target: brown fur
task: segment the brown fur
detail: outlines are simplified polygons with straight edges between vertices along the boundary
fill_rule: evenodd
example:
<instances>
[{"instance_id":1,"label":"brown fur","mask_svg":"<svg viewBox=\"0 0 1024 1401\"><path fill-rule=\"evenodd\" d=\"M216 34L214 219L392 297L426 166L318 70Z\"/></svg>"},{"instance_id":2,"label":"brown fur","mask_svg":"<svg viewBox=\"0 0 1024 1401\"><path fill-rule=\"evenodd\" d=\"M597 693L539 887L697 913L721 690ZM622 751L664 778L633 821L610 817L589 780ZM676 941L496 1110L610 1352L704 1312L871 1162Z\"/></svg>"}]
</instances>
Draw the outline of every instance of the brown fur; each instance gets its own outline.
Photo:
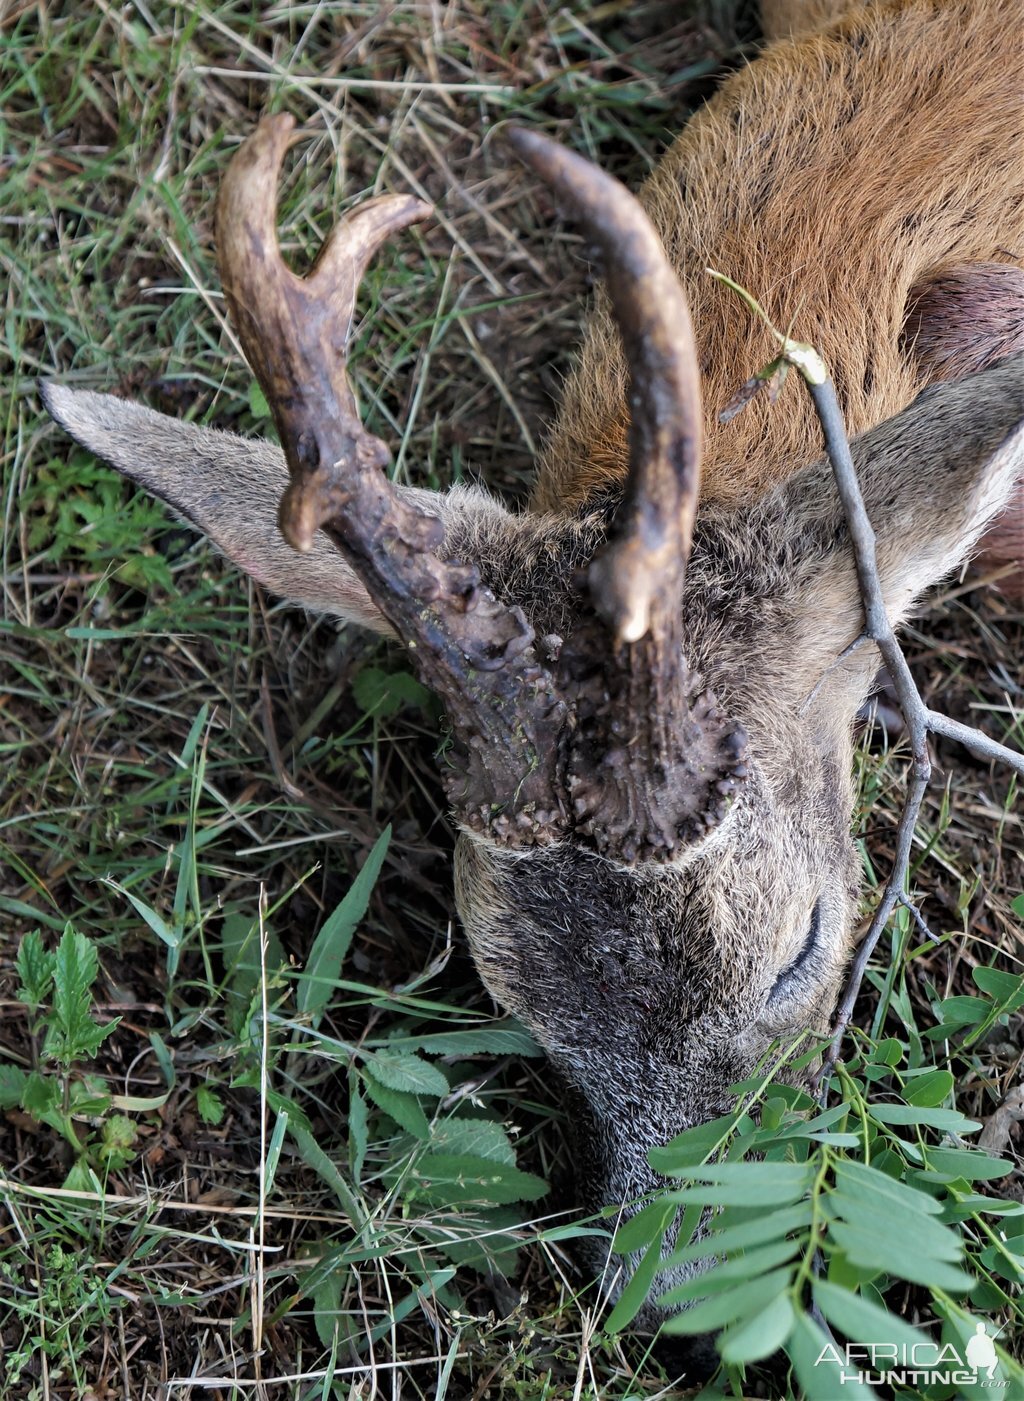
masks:
<instances>
[{"instance_id":1,"label":"brown fur","mask_svg":"<svg viewBox=\"0 0 1024 1401\"><path fill-rule=\"evenodd\" d=\"M769 335L734 294L705 274L708 266L724 273L759 297L774 322L817 347L833 371L850 430L856 434L902 410L933 377L930 367L905 354L900 341L912 291L950 264L1024 260L1024 107L1019 80L1024 64L1024 30L1016 0L916 0L852 12L833 30L772 44L758 60L734 76L671 146L640 194L686 285L700 353L706 416L703 500L733 506L749 500L819 454L821 436L808 397L792 382L776 407L757 402L725 426L716 419L739 385L777 353ZM626 461L623 363L606 304L601 297L577 367L569 379L561 414L543 454L533 504L537 510L569 510L623 479Z\"/></svg>"}]
</instances>

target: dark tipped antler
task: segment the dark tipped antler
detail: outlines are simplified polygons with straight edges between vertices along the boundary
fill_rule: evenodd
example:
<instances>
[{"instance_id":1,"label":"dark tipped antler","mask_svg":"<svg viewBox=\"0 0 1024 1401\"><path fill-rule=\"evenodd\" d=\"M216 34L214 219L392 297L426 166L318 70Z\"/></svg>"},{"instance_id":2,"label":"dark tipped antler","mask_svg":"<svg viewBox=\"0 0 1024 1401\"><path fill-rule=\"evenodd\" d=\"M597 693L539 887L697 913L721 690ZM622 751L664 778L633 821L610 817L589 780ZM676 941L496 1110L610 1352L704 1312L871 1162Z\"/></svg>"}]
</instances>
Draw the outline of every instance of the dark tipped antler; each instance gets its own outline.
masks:
<instances>
[{"instance_id":1,"label":"dark tipped antler","mask_svg":"<svg viewBox=\"0 0 1024 1401\"><path fill-rule=\"evenodd\" d=\"M558 193L600 252L606 285L630 372L630 468L625 497L617 516L612 540L591 564L588 575L593 604L621 642L636 642L667 618L677 620L699 491L702 426L700 380L693 332L686 297L655 230L637 200L615 179L552 140L532 131L512 128L507 137L521 159Z\"/></svg>"},{"instance_id":2,"label":"dark tipped antler","mask_svg":"<svg viewBox=\"0 0 1024 1401\"><path fill-rule=\"evenodd\" d=\"M683 586L699 492L701 409L696 349L685 295L656 232L639 203L616 180L544 136L516 128L508 136L519 156L555 190L598 248L630 376L630 463L625 495L609 542L589 566L588 583L594 608L613 631L612 656L597 624L583 628L563 651L563 666L576 706L577 730L569 764L569 786L578 826L605 853L627 861L665 858L721 821L730 796L746 774L744 730L728 718L685 659L682 616Z\"/></svg>"}]
</instances>

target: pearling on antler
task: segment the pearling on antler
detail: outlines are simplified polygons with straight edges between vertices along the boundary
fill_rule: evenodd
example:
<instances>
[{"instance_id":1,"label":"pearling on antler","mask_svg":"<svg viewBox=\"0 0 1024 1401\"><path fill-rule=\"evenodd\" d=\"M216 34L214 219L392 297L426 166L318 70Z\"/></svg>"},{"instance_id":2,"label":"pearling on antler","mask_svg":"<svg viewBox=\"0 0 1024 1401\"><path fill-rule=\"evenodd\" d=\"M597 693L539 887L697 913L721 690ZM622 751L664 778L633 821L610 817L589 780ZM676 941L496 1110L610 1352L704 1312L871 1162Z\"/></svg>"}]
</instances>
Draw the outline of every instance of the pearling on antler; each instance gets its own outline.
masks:
<instances>
[{"instance_id":1,"label":"pearling on antler","mask_svg":"<svg viewBox=\"0 0 1024 1401\"><path fill-rule=\"evenodd\" d=\"M520 608L503 603L481 585L478 567L446 558L443 523L402 498L383 473L388 450L362 427L346 374L346 352L357 290L369 259L391 233L428 214L427 206L402 195L369 201L342 220L306 278L291 272L281 258L275 233L276 185L285 153L295 138L290 116L266 117L234 158L222 186L217 219L219 262L229 311L277 422L292 481L281 504L281 532L298 549L308 549L319 527L335 542L410 652L417 673L443 700L452 726L453 754L444 774L450 799L462 824L510 846L540 845L576 833L619 861L664 860L722 819L727 799L745 773L743 732L724 717L683 656L681 598L699 479L700 407L695 355L684 295L642 208L617 182L544 137L518 130L509 136L521 156L566 199L604 253L609 287L631 371L631 475L613 539L591 563L588 576L594 613L583 602L581 622L564 649L557 678L535 658L534 633Z\"/></svg>"}]
</instances>

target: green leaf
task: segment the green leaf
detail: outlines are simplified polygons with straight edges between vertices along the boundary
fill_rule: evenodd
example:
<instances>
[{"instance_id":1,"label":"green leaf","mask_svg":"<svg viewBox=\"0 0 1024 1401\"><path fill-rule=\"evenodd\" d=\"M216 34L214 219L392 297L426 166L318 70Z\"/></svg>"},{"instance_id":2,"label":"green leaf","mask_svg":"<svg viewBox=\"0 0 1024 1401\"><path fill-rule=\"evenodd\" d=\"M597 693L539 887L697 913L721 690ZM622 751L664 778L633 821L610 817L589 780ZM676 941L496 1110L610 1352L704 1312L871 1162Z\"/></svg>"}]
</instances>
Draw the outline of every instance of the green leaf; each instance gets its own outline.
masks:
<instances>
[{"instance_id":1,"label":"green leaf","mask_svg":"<svg viewBox=\"0 0 1024 1401\"><path fill-rule=\"evenodd\" d=\"M549 1192L548 1184L536 1176L491 1160L462 1155L425 1153L412 1165L407 1180L410 1190L414 1187L417 1195L439 1205L454 1205L478 1201L497 1205L539 1199Z\"/></svg>"},{"instance_id":2,"label":"green leaf","mask_svg":"<svg viewBox=\"0 0 1024 1401\"><path fill-rule=\"evenodd\" d=\"M114 1171L119 1171L130 1163L135 1157L135 1146L138 1136L138 1129L135 1121L122 1114L113 1114L105 1118L102 1125L101 1140L98 1150L99 1160Z\"/></svg>"},{"instance_id":3,"label":"green leaf","mask_svg":"<svg viewBox=\"0 0 1024 1401\"><path fill-rule=\"evenodd\" d=\"M67 1104L69 1113L94 1117L102 1116L111 1108L112 1100L105 1080L97 1076L82 1076L71 1081L67 1088Z\"/></svg>"},{"instance_id":4,"label":"green leaf","mask_svg":"<svg viewBox=\"0 0 1024 1401\"><path fill-rule=\"evenodd\" d=\"M200 1118L204 1123L216 1126L220 1124L224 1117L224 1106L219 1096L211 1086L202 1083L196 1090L196 1105Z\"/></svg>"},{"instance_id":5,"label":"green leaf","mask_svg":"<svg viewBox=\"0 0 1024 1401\"><path fill-rule=\"evenodd\" d=\"M339 979L342 965L350 947L355 930L365 914L390 842L391 828L389 824L381 834L345 896L323 925L315 939L303 972L300 976L296 1000L299 1011L310 1016L313 1026L317 1025ZM397 1084L394 1088L409 1088Z\"/></svg>"},{"instance_id":6,"label":"green leaf","mask_svg":"<svg viewBox=\"0 0 1024 1401\"><path fill-rule=\"evenodd\" d=\"M1000 1216L1005 1218L1024 1216L1024 1204L1014 1201L1004 1200L978 1195L973 1195L959 1199L957 1205L959 1212L969 1214L973 1212Z\"/></svg>"},{"instance_id":7,"label":"green leaf","mask_svg":"<svg viewBox=\"0 0 1024 1401\"><path fill-rule=\"evenodd\" d=\"M960 1292L969 1289L974 1281L955 1265L917 1248L916 1236L911 1229L896 1237L882 1233L868 1224L855 1227L843 1222L832 1222L829 1234L855 1265L884 1272L893 1276L931 1287Z\"/></svg>"},{"instance_id":8,"label":"green leaf","mask_svg":"<svg viewBox=\"0 0 1024 1401\"><path fill-rule=\"evenodd\" d=\"M819 1279L814 1283L813 1292L815 1300L825 1317L851 1341L863 1344L873 1342L911 1346L919 1346L930 1342L928 1336L861 1294L855 1294L832 1283Z\"/></svg>"},{"instance_id":9,"label":"green leaf","mask_svg":"<svg viewBox=\"0 0 1024 1401\"><path fill-rule=\"evenodd\" d=\"M380 1084L369 1076L363 1076L362 1082L369 1097L397 1124L417 1139L426 1140L430 1138L430 1124L417 1098L411 1094L394 1090Z\"/></svg>"},{"instance_id":10,"label":"green leaf","mask_svg":"<svg viewBox=\"0 0 1024 1401\"><path fill-rule=\"evenodd\" d=\"M731 1131L736 1121L736 1115L726 1115L683 1131L664 1146L649 1151L648 1160L655 1169L665 1175L685 1175L688 1169L702 1162Z\"/></svg>"},{"instance_id":11,"label":"green leaf","mask_svg":"<svg viewBox=\"0 0 1024 1401\"><path fill-rule=\"evenodd\" d=\"M1024 892L1014 898L1011 904L1011 908L1017 917L1024 920Z\"/></svg>"},{"instance_id":12,"label":"green leaf","mask_svg":"<svg viewBox=\"0 0 1024 1401\"><path fill-rule=\"evenodd\" d=\"M313 1304L314 1323L321 1345L328 1350L337 1347L340 1331L346 1320L342 1311L342 1288L348 1272L344 1267L324 1272L318 1277L310 1292Z\"/></svg>"},{"instance_id":13,"label":"green leaf","mask_svg":"<svg viewBox=\"0 0 1024 1401\"><path fill-rule=\"evenodd\" d=\"M672 1288L663 1298L666 1303L676 1304L702 1298L713 1292L719 1292L732 1281L751 1279L786 1262L803 1248L803 1241L785 1238L742 1253L732 1254L698 1276Z\"/></svg>"},{"instance_id":14,"label":"green leaf","mask_svg":"<svg viewBox=\"0 0 1024 1401\"><path fill-rule=\"evenodd\" d=\"M259 919L234 910L226 913L220 935L220 947L230 979L228 986L231 1025L235 1031L241 1031L265 969L269 980L287 965L287 956L275 929L264 920L262 934ZM262 936L266 941L266 954L258 946Z\"/></svg>"},{"instance_id":15,"label":"green leaf","mask_svg":"<svg viewBox=\"0 0 1024 1401\"><path fill-rule=\"evenodd\" d=\"M358 1230L363 1221L364 1213L353 1191L327 1153L319 1145L313 1135L303 1126L289 1117L288 1131L295 1144L302 1159L336 1195L354 1230ZM287 1112L287 1103L282 1106Z\"/></svg>"},{"instance_id":16,"label":"green leaf","mask_svg":"<svg viewBox=\"0 0 1024 1401\"><path fill-rule=\"evenodd\" d=\"M498 1162L514 1167L516 1163L515 1150L502 1124L490 1120L458 1117L452 1117L434 1124L431 1132L430 1151L459 1155L466 1155Z\"/></svg>"},{"instance_id":17,"label":"green leaf","mask_svg":"<svg viewBox=\"0 0 1024 1401\"><path fill-rule=\"evenodd\" d=\"M895 1038L886 1038L876 1043L869 1053L868 1059L871 1063L893 1067L899 1063L906 1051L906 1044Z\"/></svg>"},{"instance_id":18,"label":"green leaf","mask_svg":"<svg viewBox=\"0 0 1024 1401\"><path fill-rule=\"evenodd\" d=\"M37 1072L32 1072L24 1079L21 1100L21 1108L31 1117L41 1121L61 1104L61 1091L56 1079L44 1076Z\"/></svg>"},{"instance_id":19,"label":"green leaf","mask_svg":"<svg viewBox=\"0 0 1024 1401\"><path fill-rule=\"evenodd\" d=\"M767 1213L736 1224L718 1228L718 1222L726 1219L726 1212L711 1224L716 1227L706 1236L674 1250L666 1259L666 1266L685 1263L713 1255L726 1256L731 1252L750 1249L782 1238L792 1232L802 1231L811 1224L812 1210L810 1202L801 1202L795 1206Z\"/></svg>"},{"instance_id":20,"label":"green leaf","mask_svg":"<svg viewBox=\"0 0 1024 1401\"><path fill-rule=\"evenodd\" d=\"M395 714L405 706L423 709L429 708L432 694L409 672L388 673L378 667L368 666L361 669L354 679L352 685L352 693L361 710L377 719L385 718Z\"/></svg>"},{"instance_id":21,"label":"green leaf","mask_svg":"<svg viewBox=\"0 0 1024 1401\"><path fill-rule=\"evenodd\" d=\"M98 972L98 955L92 942L68 923L58 945L53 968L54 985L53 1018L48 1028L43 1048L44 1056L57 1060L66 1066L76 1060L90 1057L119 1023L120 1017L102 1025L95 1022L90 1014L91 990Z\"/></svg>"},{"instance_id":22,"label":"green leaf","mask_svg":"<svg viewBox=\"0 0 1024 1401\"><path fill-rule=\"evenodd\" d=\"M662 1197L658 1197L643 1206L617 1228L612 1248L617 1254L626 1255L645 1249L655 1239L660 1243L669 1224L678 1211L678 1205L673 1201L666 1202Z\"/></svg>"},{"instance_id":23,"label":"green leaf","mask_svg":"<svg viewBox=\"0 0 1024 1401\"><path fill-rule=\"evenodd\" d=\"M24 1107L23 1101L30 1074L21 1068L5 1063L0 1063L0 1110L6 1110L20 1106Z\"/></svg>"},{"instance_id":24,"label":"green leaf","mask_svg":"<svg viewBox=\"0 0 1024 1401\"><path fill-rule=\"evenodd\" d=\"M978 1149L938 1149L929 1147L926 1151L929 1166L939 1172L963 1178L968 1181L1000 1179L1015 1169L1015 1164L1009 1160L990 1156Z\"/></svg>"},{"instance_id":25,"label":"green leaf","mask_svg":"<svg viewBox=\"0 0 1024 1401\"><path fill-rule=\"evenodd\" d=\"M16 960L16 970L21 980L15 994L16 998L35 1012L48 997L52 986L55 958L54 952L44 950L41 932L37 929L26 934L21 941Z\"/></svg>"},{"instance_id":26,"label":"green leaf","mask_svg":"<svg viewBox=\"0 0 1024 1401\"><path fill-rule=\"evenodd\" d=\"M149 927L168 947L175 949L179 947L183 932L181 927L168 925L157 912L127 889L112 879L106 879L103 883L127 899L136 911Z\"/></svg>"},{"instance_id":27,"label":"green leaf","mask_svg":"<svg viewBox=\"0 0 1024 1401\"><path fill-rule=\"evenodd\" d=\"M918 1214L939 1215L943 1205L928 1194L905 1185L876 1168L851 1160L844 1160L836 1166L836 1183L846 1197L855 1199L864 1203L870 1208L882 1197L889 1198L897 1207Z\"/></svg>"},{"instance_id":28,"label":"green leaf","mask_svg":"<svg viewBox=\"0 0 1024 1401\"><path fill-rule=\"evenodd\" d=\"M450 1088L447 1078L439 1068L414 1054L381 1051L366 1055L363 1068L374 1080L388 1088L408 1093L435 1096L447 1095Z\"/></svg>"},{"instance_id":29,"label":"green leaf","mask_svg":"<svg viewBox=\"0 0 1024 1401\"><path fill-rule=\"evenodd\" d=\"M112 1095L108 1097L110 1105L116 1109L131 1113L150 1113L162 1108L172 1093L168 1090L159 1095L153 1096Z\"/></svg>"},{"instance_id":30,"label":"green leaf","mask_svg":"<svg viewBox=\"0 0 1024 1401\"><path fill-rule=\"evenodd\" d=\"M781 1162L751 1161L734 1162L730 1161L704 1164L690 1170L693 1178L715 1184L730 1185L744 1185L755 1183L761 1188L772 1190L778 1189L798 1193L809 1188L816 1173L812 1165Z\"/></svg>"},{"instance_id":31,"label":"green leaf","mask_svg":"<svg viewBox=\"0 0 1024 1401\"><path fill-rule=\"evenodd\" d=\"M976 985L984 992L1004 1005L1004 1010L1015 1010L1016 1006L1024 1004L1024 978L993 967L976 966L972 970L972 978Z\"/></svg>"},{"instance_id":32,"label":"green leaf","mask_svg":"<svg viewBox=\"0 0 1024 1401\"><path fill-rule=\"evenodd\" d=\"M354 1182L358 1185L361 1179L369 1143L368 1118L368 1106L360 1090L358 1081L354 1081L351 1088L348 1119L349 1137L349 1153L350 1169Z\"/></svg>"},{"instance_id":33,"label":"green leaf","mask_svg":"<svg viewBox=\"0 0 1024 1401\"><path fill-rule=\"evenodd\" d=\"M670 1318L662 1325L665 1333L691 1335L716 1329L740 1320L747 1320L762 1310L781 1292L789 1288L792 1272L787 1269L777 1269L758 1279L748 1280L737 1286L707 1298ZM670 1302L677 1289L659 1298L659 1302Z\"/></svg>"},{"instance_id":34,"label":"green leaf","mask_svg":"<svg viewBox=\"0 0 1024 1401\"><path fill-rule=\"evenodd\" d=\"M882 1104L873 1103L869 1107L871 1116L879 1122L894 1126L904 1126L909 1125L933 1127L963 1135L981 1129L979 1121L969 1120L957 1111L908 1105Z\"/></svg>"},{"instance_id":35,"label":"green leaf","mask_svg":"<svg viewBox=\"0 0 1024 1401\"><path fill-rule=\"evenodd\" d=\"M265 419L271 417L268 403L262 389L257 381L253 379L250 383L248 394L248 403L251 414L257 419Z\"/></svg>"},{"instance_id":36,"label":"green leaf","mask_svg":"<svg viewBox=\"0 0 1024 1401\"><path fill-rule=\"evenodd\" d=\"M65 1191L82 1192L97 1194L102 1194L103 1188L96 1174L84 1158L79 1158L67 1174L62 1185Z\"/></svg>"},{"instance_id":37,"label":"green leaf","mask_svg":"<svg viewBox=\"0 0 1024 1401\"><path fill-rule=\"evenodd\" d=\"M278 1109L262 1168L264 1188L264 1194L268 1199L271 1195L291 1112L287 1109Z\"/></svg>"},{"instance_id":38,"label":"green leaf","mask_svg":"<svg viewBox=\"0 0 1024 1401\"><path fill-rule=\"evenodd\" d=\"M800 1387L803 1401L836 1401L839 1397L847 1401L875 1401L875 1392L856 1379L856 1370L842 1366L842 1348L837 1348L829 1340L818 1324L803 1312L797 1314L796 1323L784 1347L793 1364Z\"/></svg>"},{"instance_id":39,"label":"green leaf","mask_svg":"<svg viewBox=\"0 0 1024 1401\"><path fill-rule=\"evenodd\" d=\"M176 1074L172 1055L162 1036L157 1031L150 1031L149 1036L150 1044L157 1062L163 1075L169 1091L174 1088L176 1081Z\"/></svg>"},{"instance_id":40,"label":"green leaf","mask_svg":"<svg viewBox=\"0 0 1024 1401\"><path fill-rule=\"evenodd\" d=\"M482 1273L497 1272L506 1276L515 1270L522 1241L516 1238L516 1232L522 1225L522 1210L515 1205L480 1209L474 1212L470 1235L458 1238L446 1229L436 1242L436 1248L454 1264L475 1269Z\"/></svg>"},{"instance_id":41,"label":"green leaf","mask_svg":"<svg viewBox=\"0 0 1024 1401\"><path fill-rule=\"evenodd\" d=\"M748 1184L726 1185L697 1183L674 1194L675 1200L681 1204L701 1203L706 1206L720 1207L737 1206L751 1207L759 1205L773 1210L781 1206L788 1205L803 1194L802 1190L795 1192L780 1185L767 1189L758 1197L756 1189Z\"/></svg>"},{"instance_id":42,"label":"green leaf","mask_svg":"<svg viewBox=\"0 0 1024 1401\"><path fill-rule=\"evenodd\" d=\"M768 1157L773 1161L788 1143L811 1142L827 1143L834 1147L857 1147L862 1141L862 1135L852 1131L835 1131L829 1126L850 1115L849 1105L843 1103L824 1113L808 1119L801 1118L794 1121L791 1117L772 1128L762 1127L751 1136L751 1145L757 1149L763 1149ZM771 1151L774 1147L777 1151L773 1158Z\"/></svg>"},{"instance_id":43,"label":"green leaf","mask_svg":"<svg viewBox=\"0 0 1024 1401\"><path fill-rule=\"evenodd\" d=\"M764 1162L746 1162L707 1165L690 1170L701 1177L711 1173L713 1180L709 1183L693 1182L674 1195L681 1203L701 1202L706 1205L763 1207L788 1205L803 1196L810 1188L814 1175L814 1164L799 1164Z\"/></svg>"},{"instance_id":44,"label":"green leaf","mask_svg":"<svg viewBox=\"0 0 1024 1401\"><path fill-rule=\"evenodd\" d=\"M990 1005L986 999L972 996L953 996L940 1001L938 1009L943 1026L936 1029L939 1036L943 1034L943 1027L972 1025L982 1020L988 1013Z\"/></svg>"},{"instance_id":45,"label":"green leaf","mask_svg":"<svg viewBox=\"0 0 1024 1401\"><path fill-rule=\"evenodd\" d=\"M454 1031L407 1036L403 1035L391 1038L389 1045L400 1049L416 1050L439 1055L466 1057L480 1053L534 1057L543 1056L543 1051L525 1028L514 1025L493 1024Z\"/></svg>"},{"instance_id":46,"label":"green leaf","mask_svg":"<svg viewBox=\"0 0 1024 1401\"><path fill-rule=\"evenodd\" d=\"M848 1290L852 1290L872 1281L882 1272L876 1268L868 1269L852 1264L840 1250L834 1248L829 1256L827 1278L831 1282Z\"/></svg>"},{"instance_id":47,"label":"green leaf","mask_svg":"<svg viewBox=\"0 0 1024 1401\"><path fill-rule=\"evenodd\" d=\"M719 1339L718 1346L721 1357L727 1362L734 1363L752 1362L769 1356L785 1343L795 1324L796 1316L788 1294L781 1293L757 1314L729 1330Z\"/></svg>"},{"instance_id":48,"label":"green leaf","mask_svg":"<svg viewBox=\"0 0 1024 1401\"><path fill-rule=\"evenodd\" d=\"M646 1300L660 1264L661 1236L651 1241L632 1274L626 1283L604 1325L607 1332L613 1334L628 1326L633 1320Z\"/></svg>"},{"instance_id":49,"label":"green leaf","mask_svg":"<svg viewBox=\"0 0 1024 1401\"><path fill-rule=\"evenodd\" d=\"M954 1077L949 1071L942 1069L932 1069L921 1075L909 1079L904 1089L904 1096L908 1103L915 1106L936 1107L941 1105L952 1092L954 1085Z\"/></svg>"},{"instance_id":50,"label":"green leaf","mask_svg":"<svg viewBox=\"0 0 1024 1401\"><path fill-rule=\"evenodd\" d=\"M898 1238L905 1233L913 1236L912 1250L936 1260L959 1261L962 1255L962 1245L958 1235L932 1216L919 1215L914 1217L894 1207L888 1198L880 1196L873 1205L868 1206L860 1199L848 1199L838 1190L829 1197L829 1207L849 1224L863 1231L883 1233Z\"/></svg>"}]
</instances>

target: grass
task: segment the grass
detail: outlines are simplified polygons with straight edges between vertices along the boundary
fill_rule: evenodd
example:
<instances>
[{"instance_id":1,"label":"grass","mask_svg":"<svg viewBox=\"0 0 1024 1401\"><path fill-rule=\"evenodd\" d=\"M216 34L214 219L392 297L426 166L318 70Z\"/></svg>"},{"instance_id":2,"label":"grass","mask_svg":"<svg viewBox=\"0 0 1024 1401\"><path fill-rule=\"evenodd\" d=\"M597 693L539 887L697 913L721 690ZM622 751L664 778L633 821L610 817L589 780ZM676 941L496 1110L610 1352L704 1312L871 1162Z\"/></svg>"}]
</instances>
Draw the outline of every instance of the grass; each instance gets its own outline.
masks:
<instances>
[{"instance_id":1,"label":"grass","mask_svg":"<svg viewBox=\"0 0 1024 1401\"><path fill-rule=\"evenodd\" d=\"M416 189L439 213L381 255L366 281L354 368L367 425L394 444L399 474L438 487L469 471L520 497L584 312L587 271L576 235L552 224L546 199L511 167L492 129L514 115L544 125L635 184L749 30L725 2L692 17L667 4L246 5L200 5L8 7L0 21L0 253L6 278L2 364L4 564L0 651L0 1066L0 1351L0 1398L272 1396L627 1399L682 1394L625 1339L605 1337L571 1258L567 1154L543 1064L482 993L452 921L449 829L431 763L438 715L393 648L281 607L49 425L33 387L37 376L134 394L162 410L246 432L266 430L262 407L225 329L211 248L213 195L230 149L264 108L292 110L316 132L286 180L281 219L289 254L300 261L314 251L338 209L368 192ZM931 950L900 927L858 1014L869 1035L917 1035L941 998L967 991L977 963L1018 970L1021 822L1009 786L953 752L940 751L947 788L935 785L920 832L915 887L943 944ZM954 587L912 634L915 668L930 703L981 722L1020 704L1021 617L995 595ZM46 1053L46 1027L24 996L16 951L34 928L54 950L69 922L100 954L89 1015L118 1024L95 1050L65 1066ZM1020 1016L957 1059L959 1107L985 1119L1020 1073ZM873 739L860 756L864 860L883 874L900 799L902 760ZM30 1114L18 1076L36 1076Z\"/></svg>"}]
</instances>

